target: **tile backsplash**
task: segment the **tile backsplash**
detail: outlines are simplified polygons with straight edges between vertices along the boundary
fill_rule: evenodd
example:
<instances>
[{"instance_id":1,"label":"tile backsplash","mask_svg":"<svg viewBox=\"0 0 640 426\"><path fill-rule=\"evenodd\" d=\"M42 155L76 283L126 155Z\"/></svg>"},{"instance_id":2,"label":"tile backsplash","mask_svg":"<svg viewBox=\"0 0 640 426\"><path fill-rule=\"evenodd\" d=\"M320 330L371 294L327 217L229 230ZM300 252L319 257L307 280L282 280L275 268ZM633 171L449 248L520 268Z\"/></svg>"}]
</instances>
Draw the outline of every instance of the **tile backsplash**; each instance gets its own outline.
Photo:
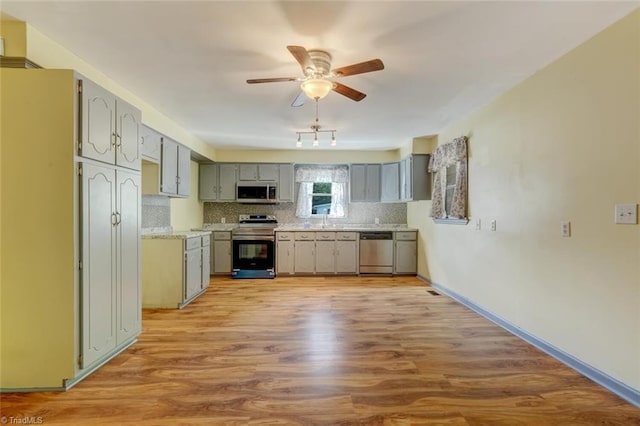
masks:
<instances>
[{"instance_id":1,"label":"tile backsplash","mask_svg":"<svg viewBox=\"0 0 640 426\"><path fill-rule=\"evenodd\" d=\"M152 195L143 195L141 205L141 216L142 228L167 228L171 226L171 217L170 200L168 196Z\"/></svg>"},{"instance_id":2,"label":"tile backsplash","mask_svg":"<svg viewBox=\"0 0 640 426\"><path fill-rule=\"evenodd\" d=\"M229 223L237 223L239 214L264 214L275 215L280 223L304 223L305 219L295 217L296 204L292 202L271 205L253 204L240 204L235 202L221 203L204 202L204 223L220 223L223 217ZM406 203L349 203L347 207L347 217L340 219L329 219L331 223L373 224L378 217L381 224L407 224L407 210ZM165 229L171 227L171 215L170 198L166 196L152 195L142 195L142 229ZM321 223L321 218L308 219L311 224Z\"/></svg>"},{"instance_id":3,"label":"tile backsplash","mask_svg":"<svg viewBox=\"0 0 640 426\"><path fill-rule=\"evenodd\" d=\"M304 223L305 219L295 217L296 207L294 202L270 205L256 204L241 204L233 202L225 203L204 202L204 223L220 223L223 217L227 223L238 222L238 214L264 214L275 215L279 223ZM347 209L347 217L342 219L330 219L330 223L341 223L374 224L376 216L382 224L407 224L407 212L406 203L349 203ZM310 223L320 223L321 219L309 219Z\"/></svg>"}]
</instances>

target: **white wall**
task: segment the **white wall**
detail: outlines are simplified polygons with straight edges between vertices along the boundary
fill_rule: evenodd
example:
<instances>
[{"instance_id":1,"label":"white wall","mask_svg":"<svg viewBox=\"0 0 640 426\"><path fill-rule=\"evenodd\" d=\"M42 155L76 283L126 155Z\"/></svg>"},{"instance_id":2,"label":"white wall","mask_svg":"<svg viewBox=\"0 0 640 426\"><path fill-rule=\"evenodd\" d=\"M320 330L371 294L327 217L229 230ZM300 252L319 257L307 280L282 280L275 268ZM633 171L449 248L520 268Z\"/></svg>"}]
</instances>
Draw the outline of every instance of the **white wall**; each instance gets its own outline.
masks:
<instances>
[{"instance_id":1,"label":"white wall","mask_svg":"<svg viewBox=\"0 0 640 426\"><path fill-rule=\"evenodd\" d=\"M444 130L439 136L439 143L445 143L462 134L469 135L469 203L470 223L466 226L434 224L429 217L430 202L409 203L408 222L421 230L419 273L636 390L640 390L640 225L614 225L614 203L640 203L640 11L636 11L497 99ZM561 220L571 220L572 238L561 238L560 225ZM488 225L491 219L497 219L497 232L491 232ZM475 219L482 219L482 231L475 231Z\"/></svg>"}]
</instances>

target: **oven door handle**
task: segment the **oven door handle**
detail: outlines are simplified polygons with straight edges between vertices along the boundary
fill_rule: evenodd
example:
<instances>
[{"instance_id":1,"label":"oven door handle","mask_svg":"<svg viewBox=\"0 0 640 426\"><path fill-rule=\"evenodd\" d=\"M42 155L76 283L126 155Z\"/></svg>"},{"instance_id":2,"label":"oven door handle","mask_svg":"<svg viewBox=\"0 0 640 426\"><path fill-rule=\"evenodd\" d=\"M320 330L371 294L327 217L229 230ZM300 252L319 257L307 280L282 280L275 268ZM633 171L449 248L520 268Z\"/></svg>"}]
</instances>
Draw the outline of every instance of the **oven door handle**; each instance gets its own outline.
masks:
<instances>
[{"instance_id":1,"label":"oven door handle","mask_svg":"<svg viewBox=\"0 0 640 426\"><path fill-rule=\"evenodd\" d=\"M275 241L275 237L271 236L232 236L232 240L235 241Z\"/></svg>"}]
</instances>

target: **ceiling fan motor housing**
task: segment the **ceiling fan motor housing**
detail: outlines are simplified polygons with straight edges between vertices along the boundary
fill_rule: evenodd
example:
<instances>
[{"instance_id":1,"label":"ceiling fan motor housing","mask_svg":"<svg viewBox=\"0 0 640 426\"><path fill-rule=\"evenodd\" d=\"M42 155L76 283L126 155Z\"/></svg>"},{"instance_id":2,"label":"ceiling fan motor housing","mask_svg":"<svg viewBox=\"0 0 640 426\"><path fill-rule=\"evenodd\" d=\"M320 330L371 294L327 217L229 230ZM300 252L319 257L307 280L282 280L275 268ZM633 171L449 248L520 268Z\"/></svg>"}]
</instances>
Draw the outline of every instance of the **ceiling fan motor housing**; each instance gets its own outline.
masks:
<instances>
[{"instance_id":1,"label":"ceiling fan motor housing","mask_svg":"<svg viewBox=\"0 0 640 426\"><path fill-rule=\"evenodd\" d=\"M316 69L307 71L308 76L314 74L324 76L328 76L331 70L331 66L332 56L328 52L321 50L308 50L309 55Z\"/></svg>"}]
</instances>

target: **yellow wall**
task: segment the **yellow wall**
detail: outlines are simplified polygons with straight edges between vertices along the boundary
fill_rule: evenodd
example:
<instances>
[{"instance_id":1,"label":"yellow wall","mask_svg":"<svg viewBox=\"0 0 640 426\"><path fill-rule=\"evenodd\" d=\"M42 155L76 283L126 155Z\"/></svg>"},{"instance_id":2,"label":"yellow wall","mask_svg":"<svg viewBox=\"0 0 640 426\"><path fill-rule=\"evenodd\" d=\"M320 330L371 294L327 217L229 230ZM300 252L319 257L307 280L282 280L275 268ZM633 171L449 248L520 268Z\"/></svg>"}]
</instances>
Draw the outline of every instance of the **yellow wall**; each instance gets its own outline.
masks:
<instances>
[{"instance_id":1,"label":"yellow wall","mask_svg":"<svg viewBox=\"0 0 640 426\"><path fill-rule=\"evenodd\" d=\"M215 160L215 149L185 130L145 101L122 87L98 70L53 40L47 37L30 25L17 21L0 21L0 33L5 38L6 56L25 56L32 61L45 68L52 68L73 69L140 109L143 116L143 122L153 128L189 147L200 154L210 159Z\"/></svg>"},{"instance_id":2,"label":"yellow wall","mask_svg":"<svg viewBox=\"0 0 640 426\"><path fill-rule=\"evenodd\" d=\"M217 157L216 161L225 162L271 162L294 163L345 163L388 162L399 160L399 150L377 151L359 151L337 150L216 150Z\"/></svg>"},{"instance_id":3,"label":"yellow wall","mask_svg":"<svg viewBox=\"0 0 640 426\"><path fill-rule=\"evenodd\" d=\"M5 56L10 57L27 57L26 23L20 21L8 20L0 20L0 34L5 40Z\"/></svg>"},{"instance_id":4,"label":"yellow wall","mask_svg":"<svg viewBox=\"0 0 640 426\"><path fill-rule=\"evenodd\" d=\"M171 198L171 225L174 230L189 230L195 228L201 228L203 223L203 202L198 201L198 190L199 168L198 163L192 161L190 169L190 196L187 198Z\"/></svg>"},{"instance_id":5,"label":"yellow wall","mask_svg":"<svg viewBox=\"0 0 640 426\"><path fill-rule=\"evenodd\" d=\"M476 304L633 388L640 391L640 225L614 225L614 204L640 202L640 11L636 11L497 99L449 127L438 136L441 144L462 134L469 135L469 201L470 223L466 226L434 224L429 217L430 202L408 203L408 223L421 229L419 273L471 300ZM560 237L561 220L571 220L572 238ZM491 219L497 219L497 232L491 232L488 226ZM482 219L482 230L475 231L475 219Z\"/></svg>"},{"instance_id":6,"label":"yellow wall","mask_svg":"<svg viewBox=\"0 0 640 426\"><path fill-rule=\"evenodd\" d=\"M74 263L76 197L74 193L74 80L72 71L59 70L46 72L33 70L0 69L0 108L3 123L0 127L2 220L0 246L2 250L1 264L0 347L0 388L29 387L61 387L63 378L74 378L75 323L74 315L77 311L75 298Z\"/></svg>"}]
</instances>

